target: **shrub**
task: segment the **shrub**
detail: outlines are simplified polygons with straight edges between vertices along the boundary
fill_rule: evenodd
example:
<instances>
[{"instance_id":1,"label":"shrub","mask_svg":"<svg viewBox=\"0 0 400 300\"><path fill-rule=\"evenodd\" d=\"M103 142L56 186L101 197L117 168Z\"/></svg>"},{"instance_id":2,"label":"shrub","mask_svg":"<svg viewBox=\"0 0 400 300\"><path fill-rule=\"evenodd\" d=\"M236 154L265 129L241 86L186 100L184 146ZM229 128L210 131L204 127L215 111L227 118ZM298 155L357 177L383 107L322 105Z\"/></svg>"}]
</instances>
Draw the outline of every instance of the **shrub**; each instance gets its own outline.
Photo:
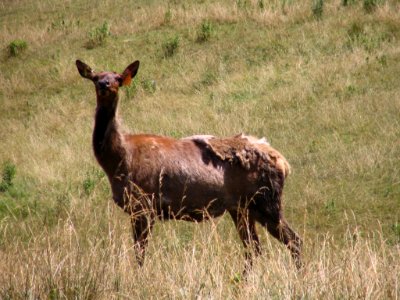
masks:
<instances>
[{"instance_id":1,"label":"shrub","mask_svg":"<svg viewBox=\"0 0 400 300\"><path fill-rule=\"evenodd\" d=\"M86 45L86 48L91 49L96 48L94 47L102 46L106 43L107 39L110 35L110 26L109 24L106 20L101 26L93 28L88 34L89 39Z\"/></svg>"},{"instance_id":2,"label":"shrub","mask_svg":"<svg viewBox=\"0 0 400 300\"><path fill-rule=\"evenodd\" d=\"M164 57L166 58L171 57L176 54L177 51L179 47L180 39L179 41L179 36L176 35L176 36L165 41L162 46L163 50Z\"/></svg>"},{"instance_id":3,"label":"shrub","mask_svg":"<svg viewBox=\"0 0 400 300\"><path fill-rule=\"evenodd\" d=\"M204 21L200 26L197 37L197 41L200 42L204 42L208 41L211 37L213 32L213 26L211 22L209 21Z\"/></svg>"},{"instance_id":4,"label":"shrub","mask_svg":"<svg viewBox=\"0 0 400 300\"><path fill-rule=\"evenodd\" d=\"M8 46L8 51L10 56L16 57L27 49L28 45L26 41L17 39L18 40L13 40Z\"/></svg>"}]
</instances>

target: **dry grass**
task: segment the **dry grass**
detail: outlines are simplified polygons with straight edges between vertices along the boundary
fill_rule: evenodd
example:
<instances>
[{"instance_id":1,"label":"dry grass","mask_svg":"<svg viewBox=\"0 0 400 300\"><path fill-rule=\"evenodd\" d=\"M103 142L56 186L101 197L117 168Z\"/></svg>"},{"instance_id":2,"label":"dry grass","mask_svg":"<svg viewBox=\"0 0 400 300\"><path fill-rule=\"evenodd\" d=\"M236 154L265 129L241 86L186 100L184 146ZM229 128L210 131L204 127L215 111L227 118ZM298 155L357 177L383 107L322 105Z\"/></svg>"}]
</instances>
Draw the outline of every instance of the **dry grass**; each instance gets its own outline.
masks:
<instances>
[{"instance_id":1,"label":"dry grass","mask_svg":"<svg viewBox=\"0 0 400 300\"><path fill-rule=\"evenodd\" d=\"M1 254L2 275L0 279L2 298L73 298L96 299L125 298L206 298L224 299L229 298L241 299L278 298L282 299L303 298L320 298L331 299L338 298L395 299L399 297L400 250L399 246L389 247L379 231L364 237L351 224L339 242L328 234L306 239L305 269L300 273L296 271L287 252L263 234L264 250L267 254L257 260L255 267L246 280L240 278L242 249L230 220L223 218L212 224L162 223L157 224L149 246L147 261L142 269L138 268L133 258L133 251L126 223L120 221L124 216L111 203L97 208L91 203L76 202L65 218L51 229L40 231L22 226L18 229L26 232L25 240L16 237L12 244L4 245ZM16 229L2 227L2 235L12 234Z\"/></svg>"},{"instance_id":2,"label":"dry grass","mask_svg":"<svg viewBox=\"0 0 400 300\"><path fill-rule=\"evenodd\" d=\"M0 171L4 172L7 161L16 167L16 176L7 190L0 192L0 298L233 298L329 298L399 299L400 295L399 279L400 205L400 129L400 34L399 2L382 0L373 12L365 13L361 0L345 7L338 1L325 1L322 17L318 20L313 16L310 1L188 1L184 2L138 1L129 4L119 1L19 1L0 2ZM262 241L266 254L258 260L247 281L239 280L243 258L242 247L228 217L204 224L158 223L152 237L145 267L139 270L134 262L128 218L111 202L108 184L93 157L90 143L95 99L93 86L78 76L74 63L79 57L97 70L121 70L133 60L140 59L141 65L135 85L123 92L120 110L126 128L132 132L148 132L179 137L202 133L227 136L242 132L265 137L287 157L293 168L285 189L286 217L305 239L306 268L303 273L295 272L287 251L264 234ZM105 22L111 24L110 33L103 45L87 50L88 34ZM10 57L6 49L12 40L24 39L29 47L16 57ZM165 58L163 47L167 40L179 36L179 46L171 57ZM210 35L206 41L198 42L199 31L205 20L211 24Z\"/></svg>"}]
</instances>

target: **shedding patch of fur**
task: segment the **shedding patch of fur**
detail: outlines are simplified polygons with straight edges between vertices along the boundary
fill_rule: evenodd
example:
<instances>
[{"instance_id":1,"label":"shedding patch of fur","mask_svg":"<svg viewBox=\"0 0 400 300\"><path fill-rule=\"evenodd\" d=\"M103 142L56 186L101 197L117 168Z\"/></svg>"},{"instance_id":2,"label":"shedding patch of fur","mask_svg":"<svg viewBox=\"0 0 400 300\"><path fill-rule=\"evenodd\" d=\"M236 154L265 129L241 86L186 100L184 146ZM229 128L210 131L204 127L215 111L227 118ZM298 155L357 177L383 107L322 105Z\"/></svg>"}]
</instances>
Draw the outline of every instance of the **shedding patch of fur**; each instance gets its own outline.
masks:
<instances>
[{"instance_id":1,"label":"shedding patch of fur","mask_svg":"<svg viewBox=\"0 0 400 300\"><path fill-rule=\"evenodd\" d=\"M192 135L194 136L190 136L182 138L184 140L207 140L212 138L216 138L215 136L211 135Z\"/></svg>"},{"instance_id":2,"label":"shedding patch of fur","mask_svg":"<svg viewBox=\"0 0 400 300\"><path fill-rule=\"evenodd\" d=\"M204 146L217 156L221 160L230 162L232 164L238 163L247 170L249 170L253 167L260 169L266 168L266 164L277 169L286 177L290 174L290 166L284 156L274 149L270 145L264 137L260 139L252 136L245 135L242 133L230 138L219 138L209 135L195 135L184 139L192 139L197 143Z\"/></svg>"},{"instance_id":3,"label":"shedding patch of fur","mask_svg":"<svg viewBox=\"0 0 400 300\"><path fill-rule=\"evenodd\" d=\"M270 145L267 141L265 137L260 138L262 139L258 139L258 138L253 136L245 135L242 133L234 137L237 138L247 139L250 143L255 144L259 144Z\"/></svg>"}]
</instances>

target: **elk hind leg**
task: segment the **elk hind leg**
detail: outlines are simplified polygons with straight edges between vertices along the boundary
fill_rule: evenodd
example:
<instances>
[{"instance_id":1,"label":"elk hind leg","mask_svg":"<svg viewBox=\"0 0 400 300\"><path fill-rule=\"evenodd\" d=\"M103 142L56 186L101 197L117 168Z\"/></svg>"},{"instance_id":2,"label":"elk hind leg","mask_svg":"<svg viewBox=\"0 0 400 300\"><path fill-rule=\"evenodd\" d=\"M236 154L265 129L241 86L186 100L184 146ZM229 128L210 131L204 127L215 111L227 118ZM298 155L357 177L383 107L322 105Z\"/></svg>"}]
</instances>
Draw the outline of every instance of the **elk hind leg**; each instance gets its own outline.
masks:
<instances>
[{"instance_id":1,"label":"elk hind leg","mask_svg":"<svg viewBox=\"0 0 400 300\"><path fill-rule=\"evenodd\" d=\"M266 226L269 233L274 237L284 244L290 251L293 259L297 268L300 269L303 265L301 259L301 255L302 241L300 237L289 225L280 212L277 216L272 216L265 218L264 222L260 222L265 226Z\"/></svg>"}]
</instances>

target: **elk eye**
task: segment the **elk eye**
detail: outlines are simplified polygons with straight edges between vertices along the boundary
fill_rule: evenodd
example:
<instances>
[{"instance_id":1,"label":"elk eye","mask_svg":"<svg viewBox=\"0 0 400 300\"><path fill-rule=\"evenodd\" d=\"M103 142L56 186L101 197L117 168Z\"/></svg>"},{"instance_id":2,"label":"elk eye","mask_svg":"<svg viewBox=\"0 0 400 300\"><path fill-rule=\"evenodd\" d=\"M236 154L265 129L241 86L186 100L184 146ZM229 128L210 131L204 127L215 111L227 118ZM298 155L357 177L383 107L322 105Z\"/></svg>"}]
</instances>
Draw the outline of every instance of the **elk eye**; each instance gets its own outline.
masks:
<instances>
[{"instance_id":1,"label":"elk eye","mask_svg":"<svg viewBox=\"0 0 400 300\"><path fill-rule=\"evenodd\" d=\"M96 74L93 78L94 81L98 81L99 78Z\"/></svg>"},{"instance_id":2,"label":"elk eye","mask_svg":"<svg viewBox=\"0 0 400 300\"><path fill-rule=\"evenodd\" d=\"M122 77L118 77L117 80L120 85L121 85L123 81Z\"/></svg>"}]
</instances>

